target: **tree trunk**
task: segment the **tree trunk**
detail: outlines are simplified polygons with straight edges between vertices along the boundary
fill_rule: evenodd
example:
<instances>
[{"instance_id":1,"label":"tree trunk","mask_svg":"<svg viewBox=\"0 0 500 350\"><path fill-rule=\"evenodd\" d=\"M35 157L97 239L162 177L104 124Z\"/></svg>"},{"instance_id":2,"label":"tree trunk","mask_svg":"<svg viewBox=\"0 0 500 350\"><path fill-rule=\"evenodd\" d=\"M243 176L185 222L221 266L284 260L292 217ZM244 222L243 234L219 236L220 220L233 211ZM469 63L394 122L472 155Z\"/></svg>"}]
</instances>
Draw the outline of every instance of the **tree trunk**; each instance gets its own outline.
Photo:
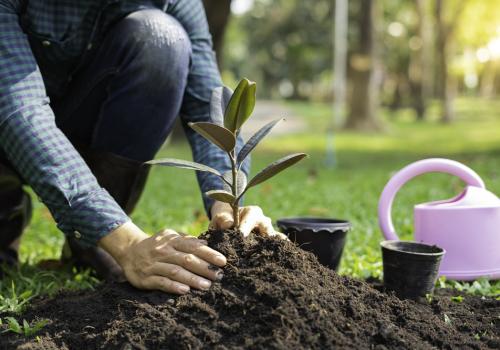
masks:
<instances>
[{"instance_id":1,"label":"tree trunk","mask_svg":"<svg viewBox=\"0 0 500 350\"><path fill-rule=\"evenodd\" d=\"M452 82L450 78L448 65L449 49L449 40L450 33L448 32L443 13L444 0L436 0L436 5L435 9L437 33L436 53L437 57L437 63L439 67L438 72L438 97L440 98L442 106L442 112L441 121L444 123L449 123L454 119L454 115L452 89Z\"/></svg>"},{"instance_id":2,"label":"tree trunk","mask_svg":"<svg viewBox=\"0 0 500 350\"><path fill-rule=\"evenodd\" d=\"M203 0L211 34L213 39L213 43L214 49L217 55L217 60L220 70L222 67L223 55L222 55L225 31L229 20L230 14L231 0Z\"/></svg>"},{"instance_id":3,"label":"tree trunk","mask_svg":"<svg viewBox=\"0 0 500 350\"><path fill-rule=\"evenodd\" d=\"M409 69L410 86L412 97L412 104L416 114L416 120L421 121L425 118L426 103L426 99L424 95L424 84L425 78L424 76L426 56L424 54L424 45L425 31L424 27L425 7L425 0L416 0L416 6L418 17L417 28L418 36L421 41L420 47L414 51L411 57Z\"/></svg>"},{"instance_id":4,"label":"tree trunk","mask_svg":"<svg viewBox=\"0 0 500 350\"><path fill-rule=\"evenodd\" d=\"M352 91L350 101L350 112L346 122L345 127L351 129L376 130L380 128L380 125L377 116L379 104L380 70L377 54L376 39L375 37L377 28L375 22L377 17L376 10L377 0L360 0L360 6L359 16L356 19L354 24L358 26L359 36L358 49L352 56L350 61L352 74L351 73Z\"/></svg>"}]
</instances>

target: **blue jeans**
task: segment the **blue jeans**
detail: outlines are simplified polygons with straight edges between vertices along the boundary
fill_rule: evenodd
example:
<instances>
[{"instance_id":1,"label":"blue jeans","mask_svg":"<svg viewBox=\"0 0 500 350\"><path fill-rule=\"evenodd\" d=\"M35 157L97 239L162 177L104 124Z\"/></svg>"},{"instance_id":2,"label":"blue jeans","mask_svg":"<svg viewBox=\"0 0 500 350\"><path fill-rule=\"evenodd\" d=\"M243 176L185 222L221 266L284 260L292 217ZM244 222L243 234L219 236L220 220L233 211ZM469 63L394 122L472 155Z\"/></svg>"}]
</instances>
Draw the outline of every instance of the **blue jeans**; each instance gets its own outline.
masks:
<instances>
[{"instance_id":1,"label":"blue jeans","mask_svg":"<svg viewBox=\"0 0 500 350\"><path fill-rule=\"evenodd\" d=\"M101 45L97 48L88 62L72 79L66 92L61 96L51 96L51 105L56 117L56 123L72 143L100 151L107 152L142 162L152 159L167 137L180 110L188 75L191 52L190 41L182 26L171 16L159 10L149 9L132 13L113 26L107 34Z\"/></svg>"}]
</instances>

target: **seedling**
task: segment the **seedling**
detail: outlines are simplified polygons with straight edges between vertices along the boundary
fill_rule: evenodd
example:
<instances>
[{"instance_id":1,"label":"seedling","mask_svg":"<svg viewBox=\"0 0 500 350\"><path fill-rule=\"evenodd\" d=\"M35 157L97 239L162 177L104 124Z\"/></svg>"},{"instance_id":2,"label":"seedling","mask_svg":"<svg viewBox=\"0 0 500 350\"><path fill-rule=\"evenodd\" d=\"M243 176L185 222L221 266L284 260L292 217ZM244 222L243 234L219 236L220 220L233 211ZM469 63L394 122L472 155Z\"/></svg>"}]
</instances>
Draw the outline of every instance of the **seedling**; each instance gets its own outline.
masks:
<instances>
[{"instance_id":1,"label":"seedling","mask_svg":"<svg viewBox=\"0 0 500 350\"><path fill-rule=\"evenodd\" d=\"M14 317L4 317L7 322L7 329L2 332L11 332L19 334L28 337L33 335L40 331L48 322L47 320L40 320L31 325L23 318L22 326Z\"/></svg>"},{"instance_id":2,"label":"seedling","mask_svg":"<svg viewBox=\"0 0 500 350\"><path fill-rule=\"evenodd\" d=\"M224 189L214 189L205 193L208 197L221 202L228 203L233 209L234 228L240 228L239 206L242 196L251 188L267 180L306 157L305 153L295 153L282 158L272 163L259 172L248 183L246 176L241 170L243 162L251 152L281 119L270 122L254 134L238 152L236 151L237 137L243 125L252 114L255 104L256 83L243 78L233 92L228 87L221 87L214 90L211 100L210 112L213 122L203 122L189 123L189 127L225 152L231 164L231 171L221 174L218 170L200 163L176 159L166 158L147 162L147 164L177 167L211 173L219 177L224 184Z\"/></svg>"}]
</instances>

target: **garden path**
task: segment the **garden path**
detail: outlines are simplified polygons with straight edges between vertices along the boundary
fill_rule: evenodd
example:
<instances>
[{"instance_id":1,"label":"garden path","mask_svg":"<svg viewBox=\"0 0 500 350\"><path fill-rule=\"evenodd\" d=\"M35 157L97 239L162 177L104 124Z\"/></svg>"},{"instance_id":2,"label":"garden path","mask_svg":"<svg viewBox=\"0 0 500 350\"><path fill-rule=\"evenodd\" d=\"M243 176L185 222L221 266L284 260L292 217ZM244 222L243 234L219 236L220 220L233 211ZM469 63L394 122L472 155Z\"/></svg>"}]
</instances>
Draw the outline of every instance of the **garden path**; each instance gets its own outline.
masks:
<instances>
[{"instance_id":1,"label":"garden path","mask_svg":"<svg viewBox=\"0 0 500 350\"><path fill-rule=\"evenodd\" d=\"M253 113L249 120L242 129L242 137L246 140L263 126L272 121L279 118L285 118L284 122L277 124L269 135L269 137L292 133L303 131L306 127L304 120L297 115L294 111L279 101L267 100L258 100Z\"/></svg>"}]
</instances>

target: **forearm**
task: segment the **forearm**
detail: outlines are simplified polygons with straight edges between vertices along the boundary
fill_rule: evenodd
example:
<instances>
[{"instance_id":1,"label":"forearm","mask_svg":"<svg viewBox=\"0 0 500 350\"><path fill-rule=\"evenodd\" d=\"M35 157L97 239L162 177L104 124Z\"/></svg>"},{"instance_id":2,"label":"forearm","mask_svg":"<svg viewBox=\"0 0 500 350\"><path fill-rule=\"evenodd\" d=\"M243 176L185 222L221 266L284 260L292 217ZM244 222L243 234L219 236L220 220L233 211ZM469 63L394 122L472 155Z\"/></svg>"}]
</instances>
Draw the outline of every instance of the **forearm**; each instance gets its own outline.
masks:
<instances>
[{"instance_id":1,"label":"forearm","mask_svg":"<svg viewBox=\"0 0 500 350\"><path fill-rule=\"evenodd\" d=\"M81 157L71 144L54 123L52 111L48 105L39 105L19 111L4 121L0 128L0 146L16 169L37 194L50 210L60 229L67 235L72 235L80 240L81 244L92 245L100 238L129 220L129 219L108 193L101 188Z\"/></svg>"}]
</instances>

